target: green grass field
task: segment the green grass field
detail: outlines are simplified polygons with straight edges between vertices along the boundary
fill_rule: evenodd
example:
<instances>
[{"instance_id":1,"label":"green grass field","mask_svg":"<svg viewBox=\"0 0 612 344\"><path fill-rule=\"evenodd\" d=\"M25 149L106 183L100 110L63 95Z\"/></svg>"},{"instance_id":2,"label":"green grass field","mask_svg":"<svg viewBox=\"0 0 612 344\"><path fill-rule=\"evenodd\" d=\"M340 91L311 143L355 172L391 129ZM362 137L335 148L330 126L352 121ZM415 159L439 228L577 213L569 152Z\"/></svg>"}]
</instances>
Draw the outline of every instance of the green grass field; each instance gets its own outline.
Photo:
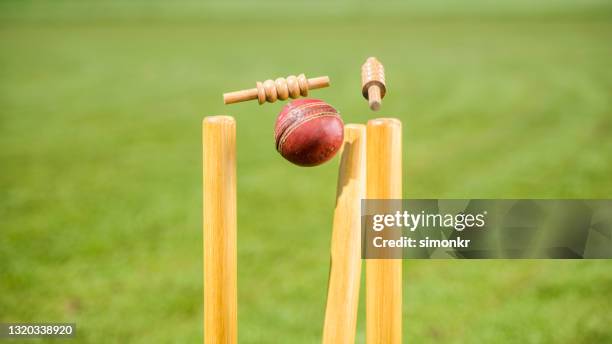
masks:
<instances>
[{"instance_id":1,"label":"green grass field","mask_svg":"<svg viewBox=\"0 0 612 344\"><path fill-rule=\"evenodd\" d=\"M336 106L346 123L364 122L373 117L360 94L359 66L368 55L376 55L385 63L389 90L380 115L400 117L404 126L404 197L445 198L610 198L612 191L612 5L608 2L555 0L544 6L522 1L497 7L483 0L463 6L447 1L434 5L421 0L415 4L394 3L366 16L366 2L314 3L293 8L286 3L183 4L100 2L3 2L0 11L0 322L31 321L77 322L78 343L197 343L202 337L201 118L213 114L235 115L238 124L239 288L239 339L241 343L315 343L320 341L328 273L330 236L338 159L317 168L298 168L284 161L273 148L273 123L282 103L222 105L221 92L252 85L255 80L304 72L309 76L330 75L333 87L312 93ZM411 260L404 263L404 339L410 343L612 343L612 261L441 261ZM363 306L358 325L358 342L364 342Z\"/></svg>"}]
</instances>

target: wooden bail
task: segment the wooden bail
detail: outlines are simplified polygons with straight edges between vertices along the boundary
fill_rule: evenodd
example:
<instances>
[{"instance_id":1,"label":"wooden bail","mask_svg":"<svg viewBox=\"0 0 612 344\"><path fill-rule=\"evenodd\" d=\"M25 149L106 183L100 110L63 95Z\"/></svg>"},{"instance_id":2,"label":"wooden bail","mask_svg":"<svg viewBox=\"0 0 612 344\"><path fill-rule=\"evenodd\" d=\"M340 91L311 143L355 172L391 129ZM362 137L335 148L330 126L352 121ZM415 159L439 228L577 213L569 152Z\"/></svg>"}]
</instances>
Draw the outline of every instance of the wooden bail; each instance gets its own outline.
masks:
<instances>
[{"instance_id":1,"label":"wooden bail","mask_svg":"<svg viewBox=\"0 0 612 344\"><path fill-rule=\"evenodd\" d=\"M382 98L384 98L386 91L384 68L380 61L374 57L369 57L363 65L361 69L362 85L362 95L369 101L369 105L372 110L377 111L380 109Z\"/></svg>"},{"instance_id":2,"label":"wooden bail","mask_svg":"<svg viewBox=\"0 0 612 344\"><path fill-rule=\"evenodd\" d=\"M290 97L294 99L300 96L305 97L309 94L309 90L327 87L331 84L328 76L317 77L308 79L303 73L297 76L291 75L286 78L269 79L263 82L256 82L256 88L226 93L223 96L224 100L224 104L229 104L257 99L260 105L266 102L272 103L279 99L284 101Z\"/></svg>"}]
</instances>

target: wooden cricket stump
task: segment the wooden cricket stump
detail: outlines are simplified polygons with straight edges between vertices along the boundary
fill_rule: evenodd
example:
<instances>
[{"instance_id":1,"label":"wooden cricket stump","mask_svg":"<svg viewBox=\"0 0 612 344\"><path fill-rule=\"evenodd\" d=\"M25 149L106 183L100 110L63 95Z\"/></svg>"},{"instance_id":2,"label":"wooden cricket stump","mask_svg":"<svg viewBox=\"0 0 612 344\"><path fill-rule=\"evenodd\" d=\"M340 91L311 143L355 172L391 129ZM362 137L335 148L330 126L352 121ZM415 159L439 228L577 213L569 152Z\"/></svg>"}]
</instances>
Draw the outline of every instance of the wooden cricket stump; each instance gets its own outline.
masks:
<instances>
[{"instance_id":1,"label":"wooden cricket stump","mask_svg":"<svg viewBox=\"0 0 612 344\"><path fill-rule=\"evenodd\" d=\"M256 82L256 87L251 89L247 89L223 94L224 104L229 104L257 99L260 105L266 102L274 103L277 99L284 100L291 98L306 97L310 90L327 87L331 84L328 76L324 76L312 78L307 78L303 73L297 76L291 75L286 78L278 78L274 80L270 79L263 82Z\"/></svg>"},{"instance_id":2,"label":"wooden cricket stump","mask_svg":"<svg viewBox=\"0 0 612 344\"><path fill-rule=\"evenodd\" d=\"M385 75L383 66L379 60L374 57L369 57L363 65L361 69L362 85L362 95L368 100L370 109L377 111L380 109L382 100L386 94Z\"/></svg>"},{"instance_id":3,"label":"wooden cricket stump","mask_svg":"<svg viewBox=\"0 0 612 344\"><path fill-rule=\"evenodd\" d=\"M366 344L400 344L402 340L402 259L366 259ZM402 199L402 153L401 122L397 119L389 118L371 119L367 124L367 157L366 172L367 176L366 199Z\"/></svg>"},{"instance_id":4,"label":"wooden cricket stump","mask_svg":"<svg viewBox=\"0 0 612 344\"><path fill-rule=\"evenodd\" d=\"M361 199L365 198L366 176L366 125L349 124L344 127L344 142L337 183L336 205L334 215L331 245L331 263L322 342L331 344L340 343L354 343L356 328L359 299L359 291L361 271Z\"/></svg>"},{"instance_id":5,"label":"wooden cricket stump","mask_svg":"<svg viewBox=\"0 0 612 344\"><path fill-rule=\"evenodd\" d=\"M203 191L204 285L204 344L237 343L237 251L236 188L236 126L234 118L227 116L211 116L204 119L202 124L203 142Z\"/></svg>"}]
</instances>

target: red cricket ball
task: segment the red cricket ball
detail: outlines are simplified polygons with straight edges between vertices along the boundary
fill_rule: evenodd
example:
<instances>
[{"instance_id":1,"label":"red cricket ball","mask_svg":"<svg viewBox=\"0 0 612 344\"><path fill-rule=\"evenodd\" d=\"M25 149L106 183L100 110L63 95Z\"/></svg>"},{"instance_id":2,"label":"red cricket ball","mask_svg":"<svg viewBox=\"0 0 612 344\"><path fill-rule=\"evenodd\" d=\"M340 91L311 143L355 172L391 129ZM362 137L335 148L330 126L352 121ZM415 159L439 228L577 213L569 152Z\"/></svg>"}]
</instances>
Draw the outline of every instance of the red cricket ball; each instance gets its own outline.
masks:
<instances>
[{"instance_id":1,"label":"red cricket ball","mask_svg":"<svg viewBox=\"0 0 612 344\"><path fill-rule=\"evenodd\" d=\"M286 159L299 166L317 166L331 159L341 147L343 140L343 122L338 112L330 105L321 100L302 98L290 102L284 106L277 118L275 126L275 138L277 151Z\"/></svg>"}]
</instances>

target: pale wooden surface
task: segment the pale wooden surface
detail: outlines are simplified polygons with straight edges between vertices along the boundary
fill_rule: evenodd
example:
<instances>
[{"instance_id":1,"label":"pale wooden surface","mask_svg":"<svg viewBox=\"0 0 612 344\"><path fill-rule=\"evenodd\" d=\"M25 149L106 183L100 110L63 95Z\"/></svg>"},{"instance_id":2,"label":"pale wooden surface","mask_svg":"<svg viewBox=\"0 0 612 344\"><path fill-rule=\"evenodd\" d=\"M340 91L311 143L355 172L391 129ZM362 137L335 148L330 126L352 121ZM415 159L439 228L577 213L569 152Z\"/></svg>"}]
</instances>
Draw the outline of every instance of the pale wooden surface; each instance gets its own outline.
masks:
<instances>
[{"instance_id":1,"label":"pale wooden surface","mask_svg":"<svg viewBox=\"0 0 612 344\"><path fill-rule=\"evenodd\" d=\"M237 241L236 198L236 147L235 120L228 116L211 116L204 119L202 128L203 132L203 207L204 267L204 343L210 344L223 343L237 343Z\"/></svg>"},{"instance_id":2,"label":"pale wooden surface","mask_svg":"<svg viewBox=\"0 0 612 344\"><path fill-rule=\"evenodd\" d=\"M398 344L402 342L402 259L366 259L366 344ZM370 120L367 125L367 177L366 198L371 199L402 199L402 142L401 123L398 119L382 118Z\"/></svg>"},{"instance_id":3,"label":"pale wooden surface","mask_svg":"<svg viewBox=\"0 0 612 344\"><path fill-rule=\"evenodd\" d=\"M322 342L331 344L336 343L354 343L359 299L359 292L361 269L361 217L361 199L365 198L366 177L365 173L366 155L366 125L349 124L344 127L344 143L338 177L336 204L334 215L331 245L331 261L325 317Z\"/></svg>"},{"instance_id":4,"label":"pale wooden surface","mask_svg":"<svg viewBox=\"0 0 612 344\"><path fill-rule=\"evenodd\" d=\"M386 89L384 68L381 62L374 57L369 57L363 65L361 69L362 85L362 95L368 100L370 108L375 111L380 110L381 103L386 93Z\"/></svg>"},{"instance_id":5,"label":"pale wooden surface","mask_svg":"<svg viewBox=\"0 0 612 344\"><path fill-rule=\"evenodd\" d=\"M277 99L284 100L290 98L296 98L300 96L304 97L308 95L309 90L317 89L327 87L331 84L328 76L317 77L308 79L303 73L297 76L292 75L285 78L278 78L274 80L270 79L263 82L256 82L255 88L226 93L223 96L224 100L224 104L230 104L245 101L257 99L260 105L266 102L274 103Z\"/></svg>"},{"instance_id":6,"label":"pale wooden surface","mask_svg":"<svg viewBox=\"0 0 612 344\"><path fill-rule=\"evenodd\" d=\"M368 88L368 98L369 106L373 111L377 111L380 109L381 105L381 91L379 86L377 85L373 85Z\"/></svg>"}]
</instances>

